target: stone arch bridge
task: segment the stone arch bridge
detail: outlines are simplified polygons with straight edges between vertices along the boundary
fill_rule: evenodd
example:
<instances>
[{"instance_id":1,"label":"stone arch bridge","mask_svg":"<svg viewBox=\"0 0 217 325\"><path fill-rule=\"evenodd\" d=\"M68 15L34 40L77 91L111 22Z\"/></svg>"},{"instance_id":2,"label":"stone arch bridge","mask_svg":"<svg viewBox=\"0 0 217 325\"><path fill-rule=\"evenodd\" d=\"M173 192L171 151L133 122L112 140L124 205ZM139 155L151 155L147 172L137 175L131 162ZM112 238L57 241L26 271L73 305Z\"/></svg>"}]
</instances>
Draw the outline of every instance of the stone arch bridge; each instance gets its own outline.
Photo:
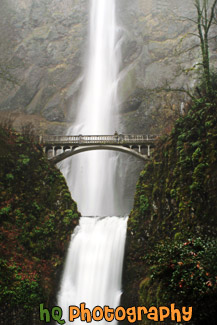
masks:
<instances>
[{"instance_id":1,"label":"stone arch bridge","mask_svg":"<svg viewBox=\"0 0 217 325\"><path fill-rule=\"evenodd\" d=\"M151 156L152 149L155 145L157 137L156 135L129 135L115 134L113 135L78 135L56 136L40 136L40 142L43 147L44 153L47 154L49 160L56 164L57 163L67 158L80 153L93 150L113 150L123 152L134 156L144 161L148 161Z\"/></svg>"}]
</instances>

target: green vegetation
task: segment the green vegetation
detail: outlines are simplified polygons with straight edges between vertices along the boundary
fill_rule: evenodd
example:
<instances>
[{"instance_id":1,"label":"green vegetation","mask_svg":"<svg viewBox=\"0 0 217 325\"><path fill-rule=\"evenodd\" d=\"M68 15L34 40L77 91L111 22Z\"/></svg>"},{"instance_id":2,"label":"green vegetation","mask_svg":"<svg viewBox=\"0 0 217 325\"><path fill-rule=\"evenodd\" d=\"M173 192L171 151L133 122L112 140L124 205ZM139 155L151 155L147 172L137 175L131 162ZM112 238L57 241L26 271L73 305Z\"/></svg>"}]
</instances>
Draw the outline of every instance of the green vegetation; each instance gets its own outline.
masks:
<instances>
[{"instance_id":1,"label":"green vegetation","mask_svg":"<svg viewBox=\"0 0 217 325\"><path fill-rule=\"evenodd\" d=\"M156 303L160 302L167 303L175 298L180 309L183 306L193 306L194 313L199 322L208 318L214 321L216 316L216 298L217 290L216 286L217 264L217 239L206 237L204 239L197 237L194 239L189 239L185 242L175 239L163 241L155 247L155 251L145 257L150 267L150 280L149 284L151 288L154 283L158 283L158 291L156 299L152 296L152 303Z\"/></svg>"},{"instance_id":2,"label":"green vegetation","mask_svg":"<svg viewBox=\"0 0 217 325\"><path fill-rule=\"evenodd\" d=\"M207 0L195 0L195 5L197 12L197 21L192 20L197 26L201 49L202 61L201 80L196 90L199 97L191 96L191 101L188 105L188 112L178 118L170 134L159 139L152 161L145 168L142 172L136 189L135 204L130 216L128 227L128 244L126 258L126 270L124 278L124 292L123 303L127 306L137 305L152 306L168 306L173 303L180 307L185 306L193 306L193 318L190 323L196 325L216 325L217 313L217 242L216 238L217 230L217 73L210 70L209 57L209 30L215 19L216 0L212 1L211 8ZM148 324L148 320L143 320L141 324Z\"/></svg>"},{"instance_id":3,"label":"green vegetation","mask_svg":"<svg viewBox=\"0 0 217 325\"><path fill-rule=\"evenodd\" d=\"M58 169L51 165L43 154L42 149L32 136L18 134L10 129L0 127L0 213L0 303L1 309L6 309L10 316L12 310L23 310L23 324L32 324L31 318L28 318L35 309L37 310L42 302L48 305L54 303L55 296L58 289L57 285L70 236L78 221L79 215L76 204L72 200L64 179Z\"/></svg>"},{"instance_id":4,"label":"green vegetation","mask_svg":"<svg viewBox=\"0 0 217 325\"><path fill-rule=\"evenodd\" d=\"M209 51L209 32L215 18L215 13L217 2L217 0L213 1L211 6L209 9L209 0L195 0L195 5L197 12L197 23L196 21L198 31L198 35L200 40L201 52L202 56L203 76L205 87L206 94L211 96L212 94L212 88L210 68Z\"/></svg>"},{"instance_id":5,"label":"green vegetation","mask_svg":"<svg viewBox=\"0 0 217 325\"><path fill-rule=\"evenodd\" d=\"M217 231L217 92L215 87L210 98L206 96L192 101L188 112L177 120L171 134L159 139L152 161L148 164L142 172L136 190L134 207L131 213L128 228L129 245L126 261L127 270L124 281L125 285L125 293L124 304L129 305L167 305L174 303L178 306L193 306L193 324L215 324L217 316L217 243L216 239ZM130 302L127 301L127 296L131 298Z\"/></svg>"}]
</instances>

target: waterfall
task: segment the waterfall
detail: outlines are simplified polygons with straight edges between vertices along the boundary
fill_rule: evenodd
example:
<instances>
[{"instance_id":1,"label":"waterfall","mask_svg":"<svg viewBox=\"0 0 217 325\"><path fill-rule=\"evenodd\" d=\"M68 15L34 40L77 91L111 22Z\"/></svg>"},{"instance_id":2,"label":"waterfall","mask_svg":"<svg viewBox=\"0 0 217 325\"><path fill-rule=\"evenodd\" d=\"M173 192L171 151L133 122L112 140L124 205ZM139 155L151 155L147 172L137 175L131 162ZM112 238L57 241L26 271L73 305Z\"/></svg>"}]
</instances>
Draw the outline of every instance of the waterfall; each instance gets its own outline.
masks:
<instances>
[{"instance_id":1,"label":"waterfall","mask_svg":"<svg viewBox=\"0 0 217 325\"><path fill-rule=\"evenodd\" d=\"M116 173L117 154L106 151L94 151L80 154L65 160L59 166L66 179L73 198L77 201L79 209L83 216L96 216L94 217L82 217L79 225L72 236L58 298L58 304L64 311L65 320L68 320L68 305L78 305L84 301L90 310L97 305L103 307L107 305L113 308L117 307L120 301L121 291L121 278L127 222L127 217L114 217L121 214L118 196ZM115 117L118 105L117 87L120 56L120 30L116 24L115 0L90 0L89 39L88 58L84 73L84 81L79 103L76 122L68 129L68 134L96 135L101 134L114 134L117 124Z\"/></svg>"},{"instance_id":2,"label":"waterfall","mask_svg":"<svg viewBox=\"0 0 217 325\"><path fill-rule=\"evenodd\" d=\"M68 131L69 135L75 134L76 135L82 134L89 135L114 134L116 126L115 115L118 105L117 88L117 84L120 55L119 36L119 29L116 24L115 11L115 0L91 0L90 7L89 39L88 60L85 72L85 79L79 102L77 118L75 124L70 127ZM118 204L117 195L114 188L116 173L116 166L117 155L107 151L102 152L96 151L81 154L61 163L61 169L67 180L72 196L78 204L79 209L82 215L95 215L99 216L121 214Z\"/></svg>"},{"instance_id":3,"label":"waterfall","mask_svg":"<svg viewBox=\"0 0 217 325\"><path fill-rule=\"evenodd\" d=\"M121 280L126 232L127 217L108 217L102 218L82 217L79 225L72 237L70 245L66 264L62 281L62 285L58 303L62 307L64 315L68 315L68 306L73 305L79 306L81 302L85 302L87 307L92 311L95 306L99 306L103 307L106 305L114 308L119 305L121 294ZM83 322L75 321L75 324ZM106 320L100 323L106 323ZM111 323L115 324L115 320Z\"/></svg>"}]
</instances>

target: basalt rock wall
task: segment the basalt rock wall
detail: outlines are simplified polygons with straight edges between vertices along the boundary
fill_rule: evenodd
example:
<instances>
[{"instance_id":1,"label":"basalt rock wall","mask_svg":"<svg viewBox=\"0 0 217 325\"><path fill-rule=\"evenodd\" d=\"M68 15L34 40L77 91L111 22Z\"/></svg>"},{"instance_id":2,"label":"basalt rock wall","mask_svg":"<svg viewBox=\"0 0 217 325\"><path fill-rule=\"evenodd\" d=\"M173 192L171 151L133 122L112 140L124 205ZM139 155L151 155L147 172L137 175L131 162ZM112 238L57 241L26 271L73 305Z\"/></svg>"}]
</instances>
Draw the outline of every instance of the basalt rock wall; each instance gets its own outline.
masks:
<instances>
[{"instance_id":1,"label":"basalt rock wall","mask_svg":"<svg viewBox=\"0 0 217 325\"><path fill-rule=\"evenodd\" d=\"M85 60L87 43L89 0L83 0L39 0L2 0L0 15L0 28L2 32L0 36L0 77L1 75L0 108L1 112L12 111L21 114L17 116L18 122L28 120L30 115L39 128L49 132L63 132L67 123L71 122L75 118L77 107L77 98L82 82L82 73ZM117 0L117 14L120 27L120 37L122 44L122 63L120 75L121 115L121 132L160 132L163 128L155 121L158 114L170 115L169 111L180 110L180 103L187 100L186 95L180 94L175 100L173 94L151 92L150 89L167 85L179 88L184 87L193 87L198 74L191 68L200 61L200 50L197 37L188 34L195 30L194 23L182 17L194 17L196 12L192 1L186 0L181 2L177 0ZM214 40L211 44L211 62L216 63L215 49L217 44ZM16 80L17 84L5 81L9 71L9 79Z\"/></svg>"},{"instance_id":2,"label":"basalt rock wall","mask_svg":"<svg viewBox=\"0 0 217 325\"><path fill-rule=\"evenodd\" d=\"M88 3L84 0L65 0L61 1L53 0L49 1L43 0L3 0L1 5L0 20L0 29L5 32L0 34L1 62L1 66L6 64L10 73L18 84L11 83L1 79L0 110L19 112L39 116L41 125L47 128L44 124L46 121L53 122L56 128L58 123L66 122L68 118L68 107L71 106L71 100L79 87L79 83L82 73L82 65L84 61L87 29L87 21Z\"/></svg>"},{"instance_id":3,"label":"basalt rock wall","mask_svg":"<svg viewBox=\"0 0 217 325\"><path fill-rule=\"evenodd\" d=\"M122 99L121 111L122 115L121 119L123 128L131 132L136 129L140 132L155 132L160 133L166 131L172 116L178 117L184 111L186 102L190 99L185 93L163 91L163 89L182 89L183 87L188 90L193 89L199 77L198 68L201 61L201 56L199 38L192 33L197 33L197 25L191 21L196 19L197 15L193 0L186 0L182 1L176 0L137 0L133 1L119 0L119 15L122 25L125 29L122 48L123 50L123 63L121 75L120 92ZM216 52L216 42L213 38L215 32L214 27L210 32L210 51L211 65L216 66L217 59ZM158 92L152 90L157 88L162 90Z\"/></svg>"}]
</instances>

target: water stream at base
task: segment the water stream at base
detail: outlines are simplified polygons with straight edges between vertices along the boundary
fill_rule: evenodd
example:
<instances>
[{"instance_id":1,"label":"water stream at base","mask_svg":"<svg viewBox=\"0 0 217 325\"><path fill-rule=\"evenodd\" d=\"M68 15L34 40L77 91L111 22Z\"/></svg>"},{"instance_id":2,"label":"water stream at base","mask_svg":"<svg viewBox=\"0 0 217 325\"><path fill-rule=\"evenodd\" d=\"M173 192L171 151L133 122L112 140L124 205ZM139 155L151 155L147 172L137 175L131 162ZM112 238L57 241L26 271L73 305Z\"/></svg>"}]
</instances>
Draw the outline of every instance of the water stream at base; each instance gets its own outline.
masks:
<instances>
[{"instance_id":1,"label":"water stream at base","mask_svg":"<svg viewBox=\"0 0 217 325\"><path fill-rule=\"evenodd\" d=\"M113 308L117 307L120 301L121 291L121 279L127 222L127 217L115 217L122 214L119 202L119 194L116 167L118 154L105 151L81 153L80 155L64 160L59 166L66 179L73 198L77 201L79 209L83 216L89 215L98 217L82 217L79 225L72 236L58 298L58 304L64 311L64 318L68 325L68 306L73 305L79 306L83 301L90 310L97 305L103 307L107 305ZM120 55L120 29L116 24L115 0L90 0L89 46L88 53L88 58L82 92L80 98L76 123L70 127L67 133L76 135L80 134L87 135L114 134L117 124L114 117L118 106L118 99L117 92ZM101 325L107 321L100 321ZM79 321L75 323L84 323Z\"/></svg>"}]
</instances>

